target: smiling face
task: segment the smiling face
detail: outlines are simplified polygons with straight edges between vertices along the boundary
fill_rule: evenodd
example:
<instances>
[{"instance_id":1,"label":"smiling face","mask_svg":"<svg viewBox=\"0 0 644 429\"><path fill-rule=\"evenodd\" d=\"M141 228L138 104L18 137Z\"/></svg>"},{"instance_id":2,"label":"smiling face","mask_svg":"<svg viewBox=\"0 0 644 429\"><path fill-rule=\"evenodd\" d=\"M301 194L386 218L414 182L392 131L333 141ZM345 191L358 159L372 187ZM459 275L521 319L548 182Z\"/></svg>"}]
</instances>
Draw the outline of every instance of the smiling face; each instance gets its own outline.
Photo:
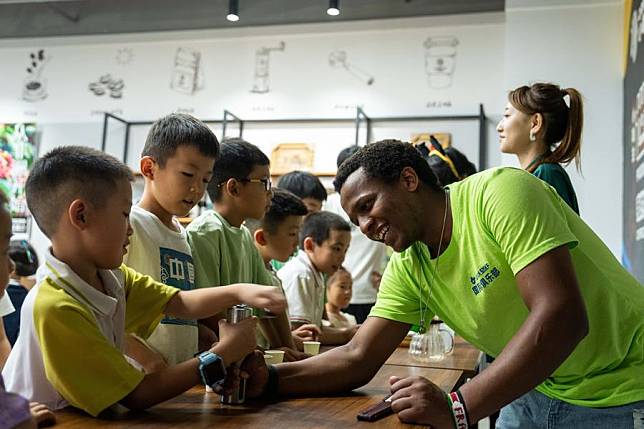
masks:
<instances>
[{"instance_id":1,"label":"smiling face","mask_svg":"<svg viewBox=\"0 0 644 429\"><path fill-rule=\"evenodd\" d=\"M306 252L317 270L325 274L330 275L334 274L341 266L344 261L346 253L350 244L351 236L349 231L345 231L330 229L329 236L322 244L316 244L311 237L307 237L304 243Z\"/></svg>"},{"instance_id":2,"label":"smiling face","mask_svg":"<svg viewBox=\"0 0 644 429\"><path fill-rule=\"evenodd\" d=\"M400 180L391 184L384 183L381 179L368 177L361 167L348 177L341 189L341 205L353 223L359 227L362 233L372 240L382 242L399 252L405 249L415 242L422 239L421 229L422 213L427 217L426 210L418 212L415 192L418 188L418 178L411 167L406 167L401 174Z\"/></svg>"},{"instance_id":3,"label":"smiling face","mask_svg":"<svg viewBox=\"0 0 644 429\"><path fill-rule=\"evenodd\" d=\"M147 177L144 164L149 162L153 179L147 182L146 189L151 191L159 206L169 214L175 216L185 216L201 199L212 176L215 159L203 155L196 146L184 144L178 147L173 155L169 157L163 167L159 166L151 157L144 157L141 167L143 174Z\"/></svg>"},{"instance_id":4,"label":"smiling face","mask_svg":"<svg viewBox=\"0 0 644 429\"><path fill-rule=\"evenodd\" d=\"M531 116L516 109L511 103L507 103L503 116L496 129L499 135L501 152L505 153L516 154L526 152L533 142L529 139L531 127Z\"/></svg>"}]
</instances>

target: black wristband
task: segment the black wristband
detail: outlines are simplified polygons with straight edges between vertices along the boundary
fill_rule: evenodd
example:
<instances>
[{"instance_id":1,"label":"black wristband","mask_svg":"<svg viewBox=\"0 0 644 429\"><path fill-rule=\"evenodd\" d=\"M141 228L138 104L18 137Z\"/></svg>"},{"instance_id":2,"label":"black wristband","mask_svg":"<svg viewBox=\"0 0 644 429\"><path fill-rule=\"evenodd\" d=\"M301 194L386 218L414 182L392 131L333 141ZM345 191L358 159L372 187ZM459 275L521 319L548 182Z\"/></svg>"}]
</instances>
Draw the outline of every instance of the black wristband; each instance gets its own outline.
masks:
<instances>
[{"instance_id":1,"label":"black wristband","mask_svg":"<svg viewBox=\"0 0 644 429\"><path fill-rule=\"evenodd\" d=\"M268 379L266 387L262 396L269 399L275 399L278 395L279 375L274 365L268 365L267 370L268 368Z\"/></svg>"},{"instance_id":2,"label":"black wristband","mask_svg":"<svg viewBox=\"0 0 644 429\"><path fill-rule=\"evenodd\" d=\"M459 389L455 392L460 402L463 406L463 408L465 415L465 420L468 424L469 425L470 424L470 420L468 414L465 402L464 403L463 397L460 391L460 389Z\"/></svg>"}]
</instances>

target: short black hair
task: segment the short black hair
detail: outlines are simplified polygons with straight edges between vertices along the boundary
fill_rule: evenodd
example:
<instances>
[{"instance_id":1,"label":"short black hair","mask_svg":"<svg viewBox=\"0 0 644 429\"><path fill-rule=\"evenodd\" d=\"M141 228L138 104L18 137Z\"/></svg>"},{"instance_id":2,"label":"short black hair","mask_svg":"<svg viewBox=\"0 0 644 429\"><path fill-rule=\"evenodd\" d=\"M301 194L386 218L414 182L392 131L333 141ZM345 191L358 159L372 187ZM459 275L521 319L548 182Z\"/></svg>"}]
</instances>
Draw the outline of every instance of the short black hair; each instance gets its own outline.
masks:
<instances>
[{"instance_id":1,"label":"short black hair","mask_svg":"<svg viewBox=\"0 0 644 429\"><path fill-rule=\"evenodd\" d=\"M52 150L36 161L33 166L26 183L26 196L28 207L41 230L49 239L55 233L61 216L73 200L80 197L86 200L95 207L102 208L111 193L115 192L120 180L133 181L133 174L127 166L114 157L105 153L91 148L79 146L62 146Z\"/></svg>"},{"instance_id":2,"label":"short black hair","mask_svg":"<svg viewBox=\"0 0 644 429\"><path fill-rule=\"evenodd\" d=\"M448 163L441 158L429 152L424 156L428 164L435 175L440 185L445 186L463 179L477 172L476 166L461 152L453 147L444 148L445 155L453 164L459 177L455 175Z\"/></svg>"},{"instance_id":3,"label":"short black hair","mask_svg":"<svg viewBox=\"0 0 644 429\"><path fill-rule=\"evenodd\" d=\"M307 198L312 198L321 201L325 201L327 198L327 192L319 179L311 173L303 171L296 170L281 176L277 184L280 188L285 189L293 193L302 199Z\"/></svg>"},{"instance_id":4,"label":"short black hair","mask_svg":"<svg viewBox=\"0 0 644 429\"><path fill-rule=\"evenodd\" d=\"M15 265L15 274L21 277L27 277L35 274L39 265L38 257L34 248L25 240L11 240L9 248L9 256Z\"/></svg>"},{"instance_id":5,"label":"short black hair","mask_svg":"<svg viewBox=\"0 0 644 429\"><path fill-rule=\"evenodd\" d=\"M339 192L349 176L361 167L367 176L379 179L386 183L392 183L398 180L402 171L406 167L412 167L422 182L437 191L441 190L436 177L425 160L412 144L395 140L382 140L365 146L344 162L339 169L334 182L335 190Z\"/></svg>"},{"instance_id":6,"label":"short black hair","mask_svg":"<svg viewBox=\"0 0 644 429\"><path fill-rule=\"evenodd\" d=\"M208 185L207 190L212 201L216 201L222 196L221 185L230 179L234 178L239 180L247 178L255 166L263 166L270 165L270 160L258 147L240 138L226 138L221 142L219 158L216 162L212 178Z\"/></svg>"},{"instance_id":7,"label":"short black hair","mask_svg":"<svg viewBox=\"0 0 644 429\"><path fill-rule=\"evenodd\" d=\"M150 156L155 160L160 167L164 167L167 160L174 155L178 147L185 145L189 145L197 148L201 154L207 157L216 159L219 154L219 143L215 135L209 127L201 121L190 115L179 113L173 113L157 120L152 126L148 134L141 156Z\"/></svg>"},{"instance_id":8,"label":"short black hair","mask_svg":"<svg viewBox=\"0 0 644 429\"><path fill-rule=\"evenodd\" d=\"M352 145L342 150L338 155L336 163L337 164L337 168L339 168L344 161L351 156L357 152L360 148L360 146L356 145Z\"/></svg>"},{"instance_id":9,"label":"short black hair","mask_svg":"<svg viewBox=\"0 0 644 429\"><path fill-rule=\"evenodd\" d=\"M304 249L304 241L307 237L311 237L316 244L320 245L329 238L331 230L344 231L350 232L351 228L350 224L337 214L327 211L320 211L307 215L302 225L300 232L300 247Z\"/></svg>"},{"instance_id":10,"label":"short black hair","mask_svg":"<svg viewBox=\"0 0 644 429\"><path fill-rule=\"evenodd\" d=\"M269 209L261 220L252 219L246 220L245 224L253 233L261 228L271 233L276 232L280 225L290 216L305 216L307 213L307 209L301 199L292 193L286 190L278 188L273 188L271 202Z\"/></svg>"}]
</instances>

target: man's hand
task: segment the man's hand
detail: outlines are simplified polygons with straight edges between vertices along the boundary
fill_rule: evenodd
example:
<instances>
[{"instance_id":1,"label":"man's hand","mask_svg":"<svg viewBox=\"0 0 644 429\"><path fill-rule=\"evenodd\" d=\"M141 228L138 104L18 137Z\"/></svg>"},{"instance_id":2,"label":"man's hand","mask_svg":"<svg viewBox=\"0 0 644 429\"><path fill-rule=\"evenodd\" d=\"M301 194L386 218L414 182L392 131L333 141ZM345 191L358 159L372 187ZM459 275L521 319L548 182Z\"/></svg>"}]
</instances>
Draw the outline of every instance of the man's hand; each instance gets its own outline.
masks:
<instances>
[{"instance_id":1,"label":"man's hand","mask_svg":"<svg viewBox=\"0 0 644 429\"><path fill-rule=\"evenodd\" d=\"M239 368L235 366L229 366L226 370L226 375L225 379L221 382L214 385L213 390L216 393L222 396L232 395L240 386L240 374L241 372Z\"/></svg>"},{"instance_id":2,"label":"man's hand","mask_svg":"<svg viewBox=\"0 0 644 429\"><path fill-rule=\"evenodd\" d=\"M412 423L424 425L431 425L431 427L439 429L452 429L454 426L454 421L444 392L435 384L423 377L409 377L401 379L392 375L389 380L391 387L392 410L397 413L400 420L405 423Z\"/></svg>"},{"instance_id":3,"label":"man's hand","mask_svg":"<svg viewBox=\"0 0 644 429\"><path fill-rule=\"evenodd\" d=\"M56 422L55 414L51 411L44 405L37 402L30 402L30 409L33 419L38 427L46 427L53 426Z\"/></svg>"},{"instance_id":4,"label":"man's hand","mask_svg":"<svg viewBox=\"0 0 644 429\"><path fill-rule=\"evenodd\" d=\"M241 360L255 349L256 345L256 340L255 331L257 324L257 318L251 317L234 324L230 324L222 318L219 322L220 341L210 350L222 357L226 366Z\"/></svg>"},{"instance_id":5,"label":"man's hand","mask_svg":"<svg viewBox=\"0 0 644 429\"><path fill-rule=\"evenodd\" d=\"M246 379L246 397L253 398L260 396L265 390L268 380L268 370L262 353L256 350L245 358L241 365L241 377Z\"/></svg>"},{"instance_id":6,"label":"man's hand","mask_svg":"<svg viewBox=\"0 0 644 429\"><path fill-rule=\"evenodd\" d=\"M243 303L255 308L262 309L266 309L275 314L283 312L286 307L286 299L279 289L273 286L264 286L252 284L239 284L237 288L237 295L239 302Z\"/></svg>"}]
</instances>

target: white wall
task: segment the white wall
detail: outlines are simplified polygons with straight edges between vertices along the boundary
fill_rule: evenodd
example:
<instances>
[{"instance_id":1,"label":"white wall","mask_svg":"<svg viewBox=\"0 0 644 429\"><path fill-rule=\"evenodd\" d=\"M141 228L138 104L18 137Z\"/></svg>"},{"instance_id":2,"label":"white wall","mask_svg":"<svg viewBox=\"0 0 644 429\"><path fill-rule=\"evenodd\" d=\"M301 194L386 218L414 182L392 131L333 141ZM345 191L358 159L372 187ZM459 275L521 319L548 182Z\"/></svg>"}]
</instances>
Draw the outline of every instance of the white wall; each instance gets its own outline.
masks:
<instances>
[{"instance_id":1,"label":"white wall","mask_svg":"<svg viewBox=\"0 0 644 429\"><path fill-rule=\"evenodd\" d=\"M577 193L582 217L605 242L617 257L621 257L622 227L622 132L623 86L621 69L623 50L623 6L621 1L542 1L539 7L532 7L537 2L525 0L508 0L506 4L505 45L505 73L504 88L508 90L529 82L548 81L567 87L576 87L583 94L585 111L582 150L582 174L578 173L573 164L567 168ZM502 155L502 164L517 165L514 156Z\"/></svg>"},{"instance_id":2,"label":"white wall","mask_svg":"<svg viewBox=\"0 0 644 429\"><path fill-rule=\"evenodd\" d=\"M494 128L505 104L507 91L523 83L545 80L580 89L585 96L586 118L582 154L583 176L569 168L579 199L582 215L618 257L621 249L621 168L621 99L622 6L620 1L545 0L535 8L532 0L507 0L507 13L403 19L381 21L192 32L0 41L0 52L5 60L0 65L0 121L35 121L42 127L42 151L61 144L80 144L99 147L101 135L100 111L116 110L128 120L150 120L177 109L189 110L199 118L220 119L225 107L243 118L316 117L354 117L356 105L362 105L370 116L477 114L478 103L483 103L488 115L488 165L515 164L515 159L499 154ZM333 172L338 151L355 141L353 124L336 123L325 125L248 125L243 136L269 153L278 142L303 142L311 144L316 151L315 170ZM477 162L478 123L388 123L375 125L372 138L408 138L412 133L430 131L452 131L454 144ZM430 36L454 35L459 41L453 84L444 90L429 87L423 42ZM205 87L193 95L180 94L168 88L177 47L191 47L202 51ZM31 104L21 100L26 56L40 46L52 55L47 67L49 98ZM285 50L271 55L270 93L252 94L255 49L285 41ZM108 71L126 81L122 100L96 97L87 91L87 84ZM370 87L327 62L330 50L346 49L350 61L372 74L376 81ZM127 162L134 168L148 128L141 126L132 128ZM108 152L122 156L122 126L111 125ZM122 47L133 51L130 64L117 64L116 55ZM450 106L432 107L432 102L449 102ZM36 236L40 248L47 244Z\"/></svg>"}]
</instances>

